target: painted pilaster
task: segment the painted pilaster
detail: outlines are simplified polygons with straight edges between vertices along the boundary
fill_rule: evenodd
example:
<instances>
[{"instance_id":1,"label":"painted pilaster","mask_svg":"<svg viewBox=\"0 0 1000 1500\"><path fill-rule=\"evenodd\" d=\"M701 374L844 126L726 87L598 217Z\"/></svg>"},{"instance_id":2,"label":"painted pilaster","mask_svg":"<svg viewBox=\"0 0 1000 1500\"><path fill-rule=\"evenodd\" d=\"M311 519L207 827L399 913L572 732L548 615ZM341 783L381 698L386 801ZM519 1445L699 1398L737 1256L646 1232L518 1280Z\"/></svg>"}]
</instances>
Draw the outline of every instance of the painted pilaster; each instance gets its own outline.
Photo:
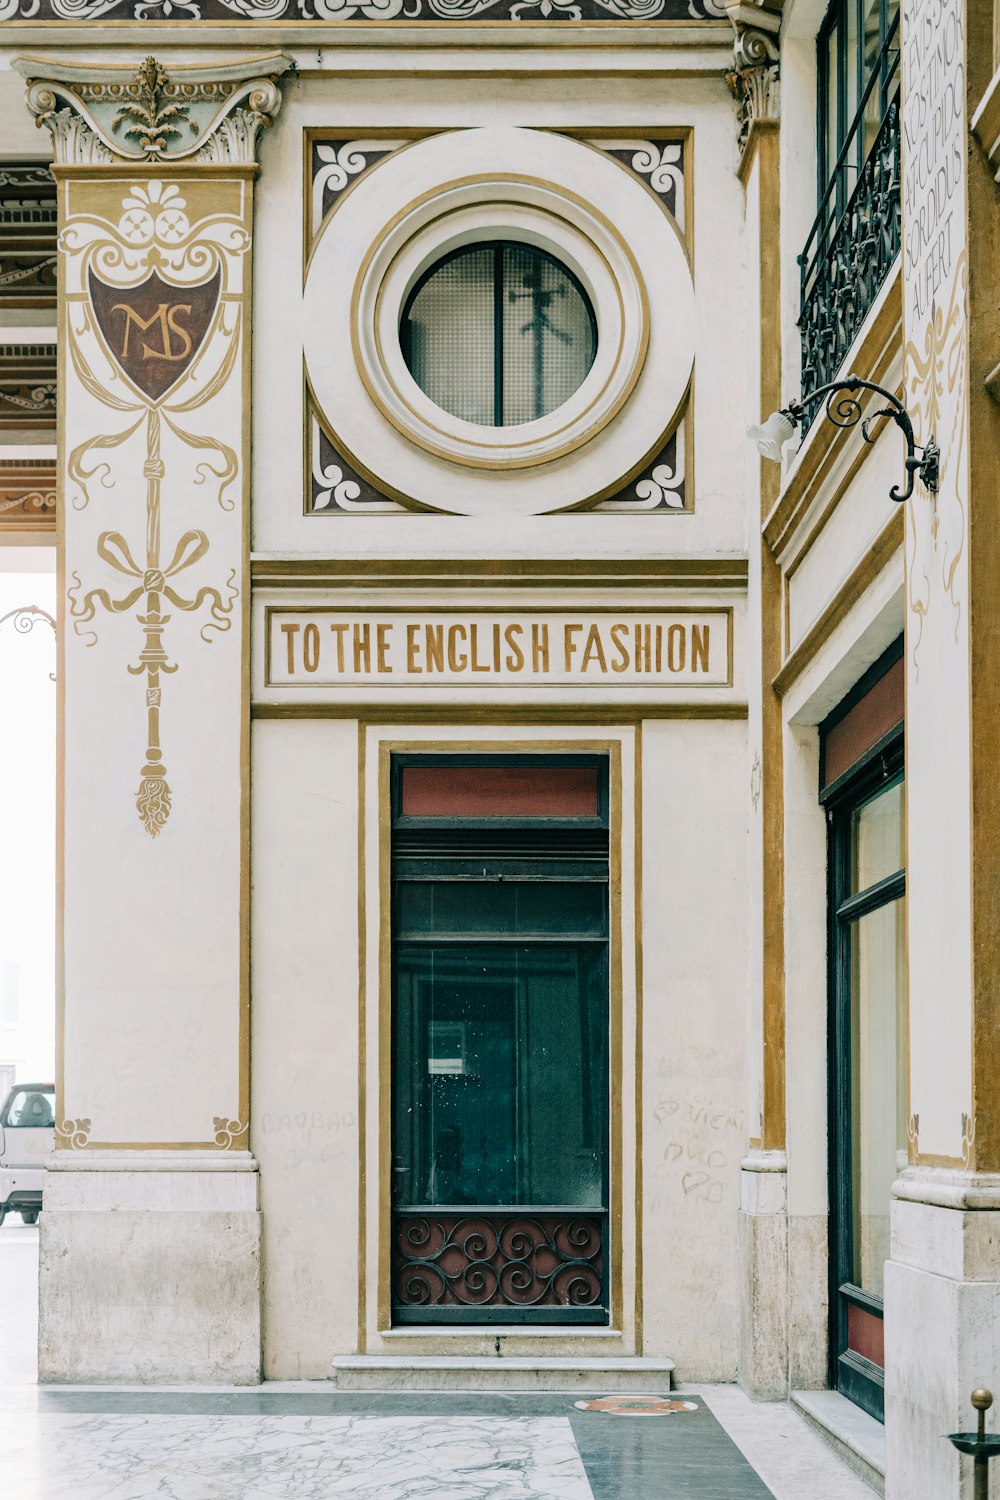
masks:
<instances>
[{"instance_id":1,"label":"painted pilaster","mask_svg":"<svg viewBox=\"0 0 1000 1500\"><path fill-rule=\"evenodd\" d=\"M288 61L272 54L213 65L177 66L150 58L121 67L22 57L29 109L52 137L59 204L60 782L59 830L60 904L56 1150L47 1176L41 1236L40 1374L45 1380L257 1380L260 1366L259 1245L255 1166L248 1149L248 493L251 258L256 141L281 104L276 82Z\"/></svg>"},{"instance_id":2,"label":"painted pilaster","mask_svg":"<svg viewBox=\"0 0 1000 1500\"><path fill-rule=\"evenodd\" d=\"M1000 1379L1000 1054L1000 923L996 900L1000 871L1000 808L996 795L996 744L1000 710L997 646L1000 638L1000 415L987 383L1000 355L1000 216L988 153L970 136L970 122L991 87L993 9L990 0L904 0L902 16L903 104L903 247L906 398L919 443L935 437L941 448L940 488L932 495L918 483L906 517L906 627L910 1164L894 1188L891 1258L886 1271L886 1355L887 1495L893 1500L925 1493L943 1497L971 1495L971 1474L939 1434L968 1426L970 1390Z\"/></svg>"},{"instance_id":3,"label":"painted pilaster","mask_svg":"<svg viewBox=\"0 0 1000 1500\"><path fill-rule=\"evenodd\" d=\"M747 490L750 535L760 540L750 548L749 591L751 621L759 634L753 655L760 663L760 680L751 695L749 789L751 837L750 887L758 891L751 982L748 1111L749 1150L742 1164L739 1224L739 1265L743 1313L740 1332L739 1381L755 1400L783 1399L788 1390L787 1273L787 1178L785 1154L785 1036L783 762L781 705L772 685L781 664L780 576L777 564L762 536L763 523L778 497L780 472L755 457L748 457ZM757 424L781 403L780 275L779 254L778 9L739 4L727 8L736 33L730 86L736 100L741 179L745 188L748 257L747 385L751 402L746 421Z\"/></svg>"}]
</instances>

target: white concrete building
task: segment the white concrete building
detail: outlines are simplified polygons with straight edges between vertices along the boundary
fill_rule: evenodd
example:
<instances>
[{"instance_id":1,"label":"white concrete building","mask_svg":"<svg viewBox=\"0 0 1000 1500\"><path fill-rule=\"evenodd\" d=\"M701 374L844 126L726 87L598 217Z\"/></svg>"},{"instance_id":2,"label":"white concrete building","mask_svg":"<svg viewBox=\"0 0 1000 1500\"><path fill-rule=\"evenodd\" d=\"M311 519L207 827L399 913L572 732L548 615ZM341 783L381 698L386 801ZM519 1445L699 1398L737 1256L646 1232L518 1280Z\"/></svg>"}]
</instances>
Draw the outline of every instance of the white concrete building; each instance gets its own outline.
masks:
<instances>
[{"instance_id":1,"label":"white concrete building","mask_svg":"<svg viewBox=\"0 0 1000 1500\"><path fill-rule=\"evenodd\" d=\"M432 0L351 6L281 0L5 0L0 76L3 139L0 526L38 542L58 511L60 651L58 1130L42 1215L40 1361L46 1381L568 1381L602 1369L623 1383L737 1380L760 1401L830 1386L884 1422L891 1500L962 1495L958 1458L939 1434L968 1423L968 1393L1000 1372L1000 1104L997 1041L999 817L994 788L997 483L997 26L981 0L728 6L709 0ZM800 391L806 436L769 463L746 434ZM825 405L811 393L851 374L860 382Z\"/></svg>"}]
</instances>

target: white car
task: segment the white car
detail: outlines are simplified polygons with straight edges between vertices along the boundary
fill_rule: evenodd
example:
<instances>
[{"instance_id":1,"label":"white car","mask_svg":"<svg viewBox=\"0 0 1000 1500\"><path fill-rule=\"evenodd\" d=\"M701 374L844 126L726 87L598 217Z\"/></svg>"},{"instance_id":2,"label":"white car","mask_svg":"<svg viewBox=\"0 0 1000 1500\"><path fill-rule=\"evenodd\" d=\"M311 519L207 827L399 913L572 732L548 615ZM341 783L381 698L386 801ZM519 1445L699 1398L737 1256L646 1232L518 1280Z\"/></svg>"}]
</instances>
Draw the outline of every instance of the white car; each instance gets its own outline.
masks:
<instances>
[{"instance_id":1,"label":"white car","mask_svg":"<svg viewBox=\"0 0 1000 1500\"><path fill-rule=\"evenodd\" d=\"M19 1212L25 1224L36 1224L42 1205L42 1188L45 1159L54 1148L54 1125L55 1089L52 1083L20 1083L11 1088L0 1108L0 1226L8 1212Z\"/></svg>"}]
</instances>

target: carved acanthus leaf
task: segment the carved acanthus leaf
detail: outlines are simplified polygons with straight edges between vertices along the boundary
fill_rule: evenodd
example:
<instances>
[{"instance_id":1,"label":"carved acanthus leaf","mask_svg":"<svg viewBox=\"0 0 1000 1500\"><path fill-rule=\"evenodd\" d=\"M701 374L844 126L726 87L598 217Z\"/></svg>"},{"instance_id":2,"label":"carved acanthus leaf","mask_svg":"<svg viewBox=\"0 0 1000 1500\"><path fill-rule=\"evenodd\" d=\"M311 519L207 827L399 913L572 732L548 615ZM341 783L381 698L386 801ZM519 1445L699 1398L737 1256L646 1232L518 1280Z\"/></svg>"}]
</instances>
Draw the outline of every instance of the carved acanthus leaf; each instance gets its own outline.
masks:
<instances>
[{"instance_id":1,"label":"carved acanthus leaf","mask_svg":"<svg viewBox=\"0 0 1000 1500\"><path fill-rule=\"evenodd\" d=\"M291 59L278 52L239 61L165 67L153 57L146 58L130 81L123 82L119 70L96 64L85 82L79 80L80 66L75 60L15 58L11 66L27 80L27 104L38 126L47 128L53 136L55 162L65 164L185 161L254 164L259 131L271 124L282 102L276 79L293 67Z\"/></svg>"},{"instance_id":2,"label":"carved acanthus leaf","mask_svg":"<svg viewBox=\"0 0 1000 1500\"><path fill-rule=\"evenodd\" d=\"M726 8L735 32L733 69L725 76L736 101L739 150L743 151L752 124L756 121L777 119L779 107L779 37L781 22L780 9L752 0L738 0Z\"/></svg>"}]
</instances>

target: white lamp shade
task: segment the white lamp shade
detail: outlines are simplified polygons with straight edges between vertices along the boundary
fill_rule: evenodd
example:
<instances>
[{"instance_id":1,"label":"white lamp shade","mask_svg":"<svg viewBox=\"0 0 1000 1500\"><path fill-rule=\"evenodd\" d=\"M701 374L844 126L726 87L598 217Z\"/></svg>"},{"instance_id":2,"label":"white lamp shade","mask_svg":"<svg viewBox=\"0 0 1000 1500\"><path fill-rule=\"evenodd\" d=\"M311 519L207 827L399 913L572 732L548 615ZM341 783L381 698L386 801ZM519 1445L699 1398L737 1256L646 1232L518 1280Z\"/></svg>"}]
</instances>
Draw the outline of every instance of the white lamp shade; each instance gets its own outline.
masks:
<instances>
[{"instance_id":1,"label":"white lamp shade","mask_svg":"<svg viewBox=\"0 0 1000 1500\"><path fill-rule=\"evenodd\" d=\"M751 426L747 429L747 435L755 444L761 455L775 462L781 463L783 446L792 436L795 430L795 423L783 412L779 411L772 414L764 424Z\"/></svg>"}]
</instances>

